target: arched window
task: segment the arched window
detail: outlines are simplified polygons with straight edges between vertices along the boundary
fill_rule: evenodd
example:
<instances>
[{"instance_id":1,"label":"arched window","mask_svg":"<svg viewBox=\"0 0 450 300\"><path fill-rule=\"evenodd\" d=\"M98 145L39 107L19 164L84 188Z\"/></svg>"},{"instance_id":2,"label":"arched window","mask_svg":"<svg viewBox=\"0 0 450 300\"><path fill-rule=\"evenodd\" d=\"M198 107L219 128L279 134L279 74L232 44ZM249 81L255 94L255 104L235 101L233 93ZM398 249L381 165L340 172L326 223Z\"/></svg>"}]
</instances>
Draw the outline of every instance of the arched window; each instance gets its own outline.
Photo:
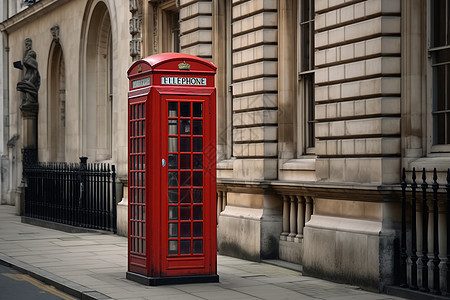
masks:
<instances>
[{"instance_id":1,"label":"arched window","mask_svg":"<svg viewBox=\"0 0 450 300\"><path fill-rule=\"evenodd\" d=\"M82 140L82 155L88 156L91 161L99 161L111 159L112 151L112 132L111 128L112 124L112 40L110 15L106 6L103 2L98 2L95 6L89 19L86 38L86 44L84 61L85 65L85 90L83 91Z\"/></svg>"}]
</instances>

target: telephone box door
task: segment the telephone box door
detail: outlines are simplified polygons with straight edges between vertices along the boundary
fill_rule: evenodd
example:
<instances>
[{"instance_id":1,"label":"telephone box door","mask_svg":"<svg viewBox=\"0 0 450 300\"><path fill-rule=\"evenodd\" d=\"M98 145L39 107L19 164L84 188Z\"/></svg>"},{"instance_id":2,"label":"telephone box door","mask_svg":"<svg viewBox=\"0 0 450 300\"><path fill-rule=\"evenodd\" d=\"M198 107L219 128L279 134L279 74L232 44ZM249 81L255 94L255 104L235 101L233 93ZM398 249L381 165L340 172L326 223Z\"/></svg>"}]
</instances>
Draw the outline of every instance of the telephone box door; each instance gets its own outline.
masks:
<instances>
[{"instance_id":1,"label":"telephone box door","mask_svg":"<svg viewBox=\"0 0 450 300\"><path fill-rule=\"evenodd\" d=\"M210 266L210 255L216 254L216 244L215 235L211 230L216 228L214 216L215 190L215 168L215 147L215 130L211 126L211 104L209 96L168 95L161 95L162 136L161 140L162 153L168 156L162 158L163 163L161 178L162 183L161 218L163 227L161 231L162 245L162 275L166 276L215 273L216 266Z\"/></svg>"}]
</instances>

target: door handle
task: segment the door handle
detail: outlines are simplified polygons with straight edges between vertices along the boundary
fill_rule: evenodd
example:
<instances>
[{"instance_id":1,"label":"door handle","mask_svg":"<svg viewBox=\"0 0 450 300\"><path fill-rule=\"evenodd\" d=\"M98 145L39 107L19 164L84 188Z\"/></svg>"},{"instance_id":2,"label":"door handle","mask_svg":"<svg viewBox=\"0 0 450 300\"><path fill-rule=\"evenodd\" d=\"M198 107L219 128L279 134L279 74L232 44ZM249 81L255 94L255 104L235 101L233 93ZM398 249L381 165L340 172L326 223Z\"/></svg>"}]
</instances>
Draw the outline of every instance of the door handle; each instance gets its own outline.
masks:
<instances>
[{"instance_id":1,"label":"door handle","mask_svg":"<svg viewBox=\"0 0 450 300\"><path fill-rule=\"evenodd\" d=\"M165 167L166 163L166 161L163 157L162 162L162 167Z\"/></svg>"}]
</instances>

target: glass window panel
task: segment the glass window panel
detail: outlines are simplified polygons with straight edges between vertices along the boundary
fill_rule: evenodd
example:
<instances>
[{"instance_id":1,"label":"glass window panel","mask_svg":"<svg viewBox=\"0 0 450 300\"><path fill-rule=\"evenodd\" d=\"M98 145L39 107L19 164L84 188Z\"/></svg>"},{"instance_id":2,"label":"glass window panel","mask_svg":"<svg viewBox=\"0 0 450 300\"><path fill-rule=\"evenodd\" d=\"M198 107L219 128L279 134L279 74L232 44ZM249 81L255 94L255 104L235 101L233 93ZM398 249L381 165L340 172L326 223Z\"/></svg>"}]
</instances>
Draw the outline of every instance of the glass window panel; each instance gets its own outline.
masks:
<instances>
[{"instance_id":1,"label":"glass window panel","mask_svg":"<svg viewBox=\"0 0 450 300\"><path fill-rule=\"evenodd\" d=\"M169 206L169 220L178 220L178 206Z\"/></svg>"},{"instance_id":2,"label":"glass window panel","mask_svg":"<svg viewBox=\"0 0 450 300\"><path fill-rule=\"evenodd\" d=\"M168 157L168 168L171 169L178 169L178 155L176 154L169 154Z\"/></svg>"},{"instance_id":3,"label":"glass window panel","mask_svg":"<svg viewBox=\"0 0 450 300\"><path fill-rule=\"evenodd\" d=\"M178 223L169 223L169 237L176 238L178 237Z\"/></svg>"},{"instance_id":4,"label":"glass window panel","mask_svg":"<svg viewBox=\"0 0 450 300\"><path fill-rule=\"evenodd\" d=\"M142 140L142 153L145 153L145 140L144 139L140 139Z\"/></svg>"},{"instance_id":5,"label":"glass window panel","mask_svg":"<svg viewBox=\"0 0 450 300\"><path fill-rule=\"evenodd\" d=\"M199 137L194 137L193 140L193 152L203 152L202 146L203 138Z\"/></svg>"},{"instance_id":6,"label":"glass window panel","mask_svg":"<svg viewBox=\"0 0 450 300\"><path fill-rule=\"evenodd\" d=\"M188 206L180 206L180 220L190 220L191 218L191 207L190 205Z\"/></svg>"},{"instance_id":7,"label":"glass window panel","mask_svg":"<svg viewBox=\"0 0 450 300\"><path fill-rule=\"evenodd\" d=\"M444 110L445 108L445 86L446 82L445 73L445 66L440 66L436 67L436 90L435 88L436 96L436 102L435 110L440 111Z\"/></svg>"},{"instance_id":8,"label":"glass window panel","mask_svg":"<svg viewBox=\"0 0 450 300\"><path fill-rule=\"evenodd\" d=\"M191 203L191 190L189 189L180 189L180 202L183 203Z\"/></svg>"},{"instance_id":9,"label":"glass window panel","mask_svg":"<svg viewBox=\"0 0 450 300\"><path fill-rule=\"evenodd\" d=\"M193 169L203 169L203 155L199 154L194 154L193 157Z\"/></svg>"},{"instance_id":10,"label":"glass window panel","mask_svg":"<svg viewBox=\"0 0 450 300\"><path fill-rule=\"evenodd\" d=\"M178 185L178 172L169 172L169 177L168 179L170 188L171 187L177 187Z\"/></svg>"},{"instance_id":11,"label":"glass window panel","mask_svg":"<svg viewBox=\"0 0 450 300\"><path fill-rule=\"evenodd\" d=\"M145 136L145 121L141 121L142 123L142 135Z\"/></svg>"},{"instance_id":12,"label":"glass window panel","mask_svg":"<svg viewBox=\"0 0 450 300\"><path fill-rule=\"evenodd\" d=\"M203 113L203 103L198 102L194 102L193 105L193 116L196 117L201 117L203 116L202 111Z\"/></svg>"},{"instance_id":13,"label":"glass window panel","mask_svg":"<svg viewBox=\"0 0 450 300\"><path fill-rule=\"evenodd\" d=\"M168 119L168 134L171 135L177 135L178 133L178 120L174 120L170 119L169 121Z\"/></svg>"},{"instance_id":14,"label":"glass window panel","mask_svg":"<svg viewBox=\"0 0 450 300\"><path fill-rule=\"evenodd\" d=\"M196 254L202 254L203 252L203 240L194 240L193 243L193 253Z\"/></svg>"},{"instance_id":15,"label":"glass window panel","mask_svg":"<svg viewBox=\"0 0 450 300\"><path fill-rule=\"evenodd\" d=\"M203 190L201 189L194 189L193 192L193 202L196 203L202 203L203 201Z\"/></svg>"},{"instance_id":16,"label":"glass window panel","mask_svg":"<svg viewBox=\"0 0 450 300\"><path fill-rule=\"evenodd\" d=\"M184 223L180 223L180 236L183 237L191 237L191 224L190 222L186 222Z\"/></svg>"},{"instance_id":17,"label":"glass window panel","mask_svg":"<svg viewBox=\"0 0 450 300\"><path fill-rule=\"evenodd\" d=\"M190 124L190 120L189 120L184 119L180 120L180 134L183 135L189 135L191 133Z\"/></svg>"},{"instance_id":18,"label":"glass window panel","mask_svg":"<svg viewBox=\"0 0 450 300\"><path fill-rule=\"evenodd\" d=\"M201 205L197 205L193 207L193 219L196 220L203 220L203 206Z\"/></svg>"},{"instance_id":19,"label":"glass window panel","mask_svg":"<svg viewBox=\"0 0 450 300\"><path fill-rule=\"evenodd\" d=\"M193 177L193 186L203 186L203 173L201 172L194 172Z\"/></svg>"},{"instance_id":20,"label":"glass window panel","mask_svg":"<svg viewBox=\"0 0 450 300\"><path fill-rule=\"evenodd\" d=\"M169 138L168 142L168 146L169 152L178 152L178 138L176 137L169 137L168 140Z\"/></svg>"},{"instance_id":21,"label":"glass window panel","mask_svg":"<svg viewBox=\"0 0 450 300\"><path fill-rule=\"evenodd\" d=\"M177 255L178 253L178 241L169 241L169 255Z\"/></svg>"},{"instance_id":22,"label":"glass window panel","mask_svg":"<svg viewBox=\"0 0 450 300\"><path fill-rule=\"evenodd\" d=\"M181 137L180 140L180 152L191 152L191 138L189 137Z\"/></svg>"},{"instance_id":23,"label":"glass window panel","mask_svg":"<svg viewBox=\"0 0 450 300\"><path fill-rule=\"evenodd\" d=\"M203 133L203 121L201 120L193 120L193 134L196 135L202 135Z\"/></svg>"},{"instance_id":24,"label":"glass window panel","mask_svg":"<svg viewBox=\"0 0 450 300\"><path fill-rule=\"evenodd\" d=\"M178 190L176 189L169 189L168 192L168 202L171 203L178 203Z\"/></svg>"},{"instance_id":25,"label":"glass window panel","mask_svg":"<svg viewBox=\"0 0 450 300\"><path fill-rule=\"evenodd\" d=\"M195 222L193 225L193 236L196 237L203 237L203 222Z\"/></svg>"},{"instance_id":26,"label":"glass window panel","mask_svg":"<svg viewBox=\"0 0 450 300\"><path fill-rule=\"evenodd\" d=\"M189 254L191 253L191 249L190 240L181 240L180 243L180 254Z\"/></svg>"},{"instance_id":27,"label":"glass window panel","mask_svg":"<svg viewBox=\"0 0 450 300\"><path fill-rule=\"evenodd\" d=\"M437 123L436 126L436 130L437 144L445 144L445 115L443 114L437 114L435 117Z\"/></svg>"},{"instance_id":28,"label":"glass window panel","mask_svg":"<svg viewBox=\"0 0 450 300\"><path fill-rule=\"evenodd\" d=\"M191 172L180 172L180 186L191 186Z\"/></svg>"},{"instance_id":29,"label":"glass window panel","mask_svg":"<svg viewBox=\"0 0 450 300\"><path fill-rule=\"evenodd\" d=\"M190 117L191 115L190 106L190 102L180 102L180 116L183 117Z\"/></svg>"},{"instance_id":30,"label":"glass window panel","mask_svg":"<svg viewBox=\"0 0 450 300\"><path fill-rule=\"evenodd\" d=\"M180 159L180 169L191 169L191 155L189 154L181 154Z\"/></svg>"},{"instance_id":31,"label":"glass window panel","mask_svg":"<svg viewBox=\"0 0 450 300\"><path fill-rule=\"evenodd\" d=\"M168 116L171 117L178 117L178 103L176 102L169 102L168 105Z\"/></svg>"}]
</instances>

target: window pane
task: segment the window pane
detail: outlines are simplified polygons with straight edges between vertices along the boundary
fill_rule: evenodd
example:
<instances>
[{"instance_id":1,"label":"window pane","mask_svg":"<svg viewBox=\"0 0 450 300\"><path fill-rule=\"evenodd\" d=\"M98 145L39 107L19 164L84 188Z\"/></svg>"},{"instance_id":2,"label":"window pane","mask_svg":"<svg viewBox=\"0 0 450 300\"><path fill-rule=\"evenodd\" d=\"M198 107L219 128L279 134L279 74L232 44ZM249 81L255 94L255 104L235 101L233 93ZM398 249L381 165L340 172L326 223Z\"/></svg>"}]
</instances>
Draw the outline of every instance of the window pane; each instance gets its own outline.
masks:
<instances>
[{"instance_id":1,"label":"window pane","mask_svg":"<svg viewBox=\"0 0 450 300\"><path fill-rule=\"evenodd\" d=\"M195 222L193 225L193 236L196 237L203 237L203 222Z\"/></svg>"},{"instance_id":2,"label":"window pane","mask_svg":"<svg viewBox=\"0 0 450 300\"><path fill-rule=\"evenodd\" d=\"M203 186L203 173L201 172L194 172L193 179L193 186Z\"/></svg>"},{"instance_id":3,"label":"window pane","mask_svg":"<svg viewBox=\"0 0 450 300\"><path fill-rule=\"evenodd\" d=\"M169 137L168 140L169 138L168 142L168 146L169 152L178 152L178 138L176 137Z\"/></svg>"},{"instance_id":4,"label":"window pane","mask_svg":"<svg viewBox=\"0 0 450 300\"><path fill-rule=\"evenodd\" d=\"M176 189L169 189L168 192L168 202L171 203L178 203L178 190Z\"/></svg>"},{"instance_id":5,"label":"window pane","mask_svg":"<svg viewBox=\"0 0 450 300\"><path fill-rule=\"evenodd\" d=\"M203 169L203 155L199 154L194 154L193 159L193 169Z\"/></svg>"},{"instance_id":6,"label":"window pane","mask_svg":"<svg viewBox=\"0 0 450 300\"><path fill-rule=\"evenodd\" d=\"M178 206L169 206L169 220L178 220Z\"/></svg>"},{"instance_id":7,"label":"window pane","mask_svg":"<svg viewBox=\"0 0 450 300\"><path fill-rule=\"evenodd\" d=\"M180 202L183 203L191 203L191 190L189 189L180 189Z\"/></svg>"},{"instance_id":8,"label":"window pane","mask_svg":"<svg viewBox=\"0 0 450 300\"><path fill-rule=\"evenodd\" d=\"M189 222L185 222L187 223L180 223L180 236L183 237L191 237L191 223Z\"/></svg>"},{"instance_id":9,"label":"window pane","mask_svg":"<svg viewBox=\"0 0 450 300\"><path fill-rule=\"evenodd\" d=\"M169 241L169 255L177 255L178 253L178 241Z\"/></svg>"},{"instance_id":10,"label":"window pane","mask_svg":"<svg viewBox=\"0 0 450 300\"><path fill-rule=\"evenodd\" d=\"M194 247L193 252L195 254L199 254L203 253L203 240L194 240L193 243L193 249Z\"/></svg>"},{"instance_id":11,"label":"window pane","mask_svg":"<svg viewBox=\"0 0 450 300\"><path fill-rule=\"evenodd\" d=\"M168 157L168 168L171 169L178 169L178 155L176 154L169 154Z\"/></svg>"},{"instance_id":12,"label":"window pane","mask_svg":"<svg viewBox=\"0 0 450 300\"><path fill-rule=\"evenodd\" d=\"M190 102L181 102L180 105L180 116L183 117L189 117L191 116L190 107Z\"/></svg>"},{"instance_id":13,"label":"window pane","mask_svg":"<svg viewBox=\"0 0 450 300\"><path fill-rule=\"evenodd\" d=\"M203 190L201 189L194 189L193 192L193 202L196 203L202 203L203 201Z\"/></svg>"},{"instance_id":14,"label":"window pane","mask_svg":"<svg viewBox=\"0 0 450 300\"><path fill-rule=\"evenodd\" d=\"M180 172L180 186L191 186L191 172Z\"/></svg>"},{"instance_id":15,"label":"window pane","mask_svg":"<svg viewBox=\"0 0 450 300\"><path fill-rule=\"evenodd\" d=\"M169 135L177 135L178 133L178 120L168 120L169 127L168 132Z\"/></svg>"},{"instance_id":16,"label":"window pane","mask_svg":"<svg viewBox=\"0 0 450 300\"><path fill-rule=\"evenodd\" d=\"M194 102L196 103L193 103L193 116L196 117L202 117L202 112L203 112L202 108L203 104L198 102Z\"/></svg>"},{"instance_id":17,"label":"window pane","mask_svg":"<svg viewBox=\"0 0 450 300\"><path fill-rule=\"evenodd\" d=\"M193 219L196 220L203 220L203 206L201 205L197 205L193 207Z\"/></svg>"},{"instance_id":18,"label":"window pane","mask_svg":"<svg viewBox=\"0 0 450 300\"><path fill-rule=\"evenodd\" d=\"M189 135L191 133L190 124L190 120L187 120L183 119L181 120L180 121L180 134L183 135Z\"/></svg>"},{"instance_id":19,"label":"window pane","mask_svg":"<svg viewBox=\"0 0 450 300\"><path fill-rule=\"evenodd\" d=\"M196 135L202 135L203 133L203 121L201 120L194 120L193 123L193 134Z\"/></svg>"},{"instance_id":20,"label":"window pane","mask_svg":"<svg viewBox=\"0 0 450 300\"><path fill-rule=\"evenodd\" d=\"M191 155L189 154L181 154L180 159L180 169L191 169ZM194 162L195 164L195 161Z\"/></svg>"},{"instance_id":21,"label":"window pane","mask_svg":"<svg viewBox=\"0 0 450 300\"><path fill-rule=\"evenodd\" d=\"M191 253L190 249L191 245L190 244L190 240L183 240L181 241L180 242L180 254L189 254Z\"/></svg>"},{"instance_id":22,"label":"window pane","mask_svg":"<svg viewBox=\"0 0 450 300\"><path fill-rule=\"evenodd\" d=\"M178 103L176 102L169 102L168 107L169 111L168 116L171 117L178 117Z\"/></svg>"},{"instance_id":23,"label":"window pane","mask_svg":"<svg viewBox=\"0 0 450 300\"><path fill-rule=\"evenodd\" d=\"M178 237L178 223L169 223L169 237L173 237L174 238Z\"/></svg>"},{"instance_id":24,"label":"window pane","mask_svg":"<svg viewBox=\"0 0 450 300\"><path fill-rule=\"evenodd\" d=\"M203 139L200 137L194 137L193 140L193 151L196 152L203 152L202 145Z\"/></svg>"},{"instance_id":25,"label":"window pane","mask_svg":"<svg viewBox=\"0 0 450 300\"><path fill-rule=\"evenodd\" d=\"M191 218L191 207L190 205L188 206L180 206L180 220L190 220Z\"/></svg>"},{"instance_id":26,"label":"window pane","mask_svg":"<svg viewBox=\"0 0 450 300\"><path fill-rule=\"evenodd\" d=\"M178 185L178 173L176 172L169 172L169 177L168 179L170 188L171 187L177 187Z\"/></svg>"},{"instance_id":27,"label":"window pane","mask_svg":"<svg viewBox=\"0 0 450 300\"><path fill-rule=\"evenodd\" d=\"M180 140L180 152L191 152L191 147L190 142L191 144L191 138L189 137L181 137ZM194 139L194 147L195 145L195 137Z\"/></svg>"}]
</instances>

